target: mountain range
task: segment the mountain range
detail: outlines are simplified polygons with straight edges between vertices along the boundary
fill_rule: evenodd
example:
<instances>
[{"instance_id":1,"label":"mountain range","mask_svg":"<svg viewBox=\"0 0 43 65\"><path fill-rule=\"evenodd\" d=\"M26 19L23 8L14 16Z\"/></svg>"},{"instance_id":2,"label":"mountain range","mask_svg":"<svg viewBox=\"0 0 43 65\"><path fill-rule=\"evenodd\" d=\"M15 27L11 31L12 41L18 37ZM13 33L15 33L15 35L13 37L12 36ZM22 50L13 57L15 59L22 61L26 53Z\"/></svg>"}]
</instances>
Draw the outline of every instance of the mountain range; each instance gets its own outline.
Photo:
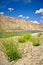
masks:
<instances>
[{"instance_id":1,"label":"mountain range","mask_svg":"<svg viewBox=\"0 0 43 65\"><path fill-rule=\"evenodd\" d=\"M43 30L43 25L31 22L32 21L25 20L18 18L9 17L9 16L0 15L0 32L2 30L9 31L22 30Z\"/></svg>"}]
</instances>

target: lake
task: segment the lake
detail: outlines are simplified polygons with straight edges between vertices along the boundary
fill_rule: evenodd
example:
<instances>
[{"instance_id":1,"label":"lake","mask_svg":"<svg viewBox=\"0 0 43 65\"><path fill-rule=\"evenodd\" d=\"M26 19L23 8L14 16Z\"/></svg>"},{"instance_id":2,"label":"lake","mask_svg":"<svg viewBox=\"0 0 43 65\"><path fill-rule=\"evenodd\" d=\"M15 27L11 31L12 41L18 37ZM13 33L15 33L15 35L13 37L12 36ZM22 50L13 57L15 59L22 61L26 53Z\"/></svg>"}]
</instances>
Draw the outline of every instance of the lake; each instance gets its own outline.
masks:
<instances>
[{"instance_id":1,"label":"lake","mask_svg":"<svg viewBox=\"0 0 43 65\"><path fill-rule=\"evenodd\" d=\"M22 30L24 31L20 31L10 32L0 32L0 36L4 35L7 36L12 36L10 35L14 36L17 36L24 33L29 33L27 32L32 33L43 32L42 30Z\"/></svg>"}]
</instances>

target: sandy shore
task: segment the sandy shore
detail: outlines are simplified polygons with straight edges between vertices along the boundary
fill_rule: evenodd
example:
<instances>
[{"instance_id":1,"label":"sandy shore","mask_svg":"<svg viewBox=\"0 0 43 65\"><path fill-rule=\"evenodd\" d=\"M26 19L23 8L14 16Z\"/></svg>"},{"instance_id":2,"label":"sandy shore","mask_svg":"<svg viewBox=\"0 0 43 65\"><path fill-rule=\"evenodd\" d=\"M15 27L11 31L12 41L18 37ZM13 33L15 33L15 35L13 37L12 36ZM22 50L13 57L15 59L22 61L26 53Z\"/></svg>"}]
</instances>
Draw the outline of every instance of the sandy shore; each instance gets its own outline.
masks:
<instances>
[{"instance_id":1,"label":"sandy shore","mask_svg":"<svg viewBox=\"0 0 43 65\"><path fill-rule=\"evenodd\" d=\"M39 33L34 33L31 35L37 35Z\"/></svg>"}]
</instances>

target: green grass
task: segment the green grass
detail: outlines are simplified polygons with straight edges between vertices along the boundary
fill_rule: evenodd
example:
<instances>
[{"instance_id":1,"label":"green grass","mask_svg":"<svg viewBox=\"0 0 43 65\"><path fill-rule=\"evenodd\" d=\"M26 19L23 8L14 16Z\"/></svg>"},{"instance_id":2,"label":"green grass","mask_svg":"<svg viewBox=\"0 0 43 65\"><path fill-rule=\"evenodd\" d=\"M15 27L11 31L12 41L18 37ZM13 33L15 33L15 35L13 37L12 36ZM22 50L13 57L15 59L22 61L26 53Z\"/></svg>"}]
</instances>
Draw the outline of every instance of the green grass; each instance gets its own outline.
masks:
<instances>
[{"instance_id":1,"label":"green grass","mask_svg":"<svg viewBox=\"0 0 43 65\"><path fill-rule=\"evenodd\" d=\"M0 32L0 38L5 38L14 36L14 32Z\"/></svg>"},{"instance_id":2,"label":"green grass","mask_svg":"<svg viewBox=\"0 0 43 65\"><path fill-rule=\"evenodd\" d=\"M10 61L17 60L20 58L21 58L21 53L18 49L18 44L16 42L15 44L13 40L8 41L10 40L6 41L8 42L3 42L3 45L4 51L8 60Z\"/></svg>"},{"instance_id":3,"label":"green grass","mask_svg":"<svg viewBox=\"0 0 43 65\"><path fill-rule=\"evenodd\" d=\"M36 35L39 37L43 34L40 32Z\"/></svg>"},{"instance_id":4,"label":"green grass","mask_svg":"<svg viewBox=\"0 0 43 65\"><path fill-rule=\"evenodd\" d=\"M39 46L40 45L39 42L39 36L35 37L32 36L31 33L25 33L27 34L22 34L18 39L19 44L20 43L23 43L27 41L31 41L33 44L33 46ZM39 35L39 34L38 33L38 35Z\"/></svg>"},{"instance_id":5,"label":"green grass","mask_svg":"<svg viewBox=\"0 0 43 65\"><path fill-rule=\"evenodd\" d=\"M42 34L40 31L37 35L37 37L32 37L31 40L33 44L33 46L39 46L41 44L39 43L40 37Z\"/></svg>"},{"instance_id":6,"label":"green grass","mask_svg":"<svg viewBox=\"0 0 43 65\"><path fill-rule=\"evenodd\" d=\"M39 46L40 45L39 41L39 38L37 37L32 37L31 42L32 40L33 46Z\"/></svg>"},{"instance_id":7,"label":"green grass","mask_svg":"<svg viewBox=\"0 0 43 65\"><path fill-rule=\"evenodd\" d=\"M24 37L22 36L21 35L18 39L18 42L23 43L26 41Z\"/></svg>"},{"instance_id":8,"label":"green grass","mask_svg":"<svg viewBox=\"0 0 43 65\"><path fill-rule=\"evenodd\" d=\"M18 42L22 43L28 40L30 40L32 35L29 33L24 33L26 34L22 34L18 39Z\"/></svg>"}]
</instances>

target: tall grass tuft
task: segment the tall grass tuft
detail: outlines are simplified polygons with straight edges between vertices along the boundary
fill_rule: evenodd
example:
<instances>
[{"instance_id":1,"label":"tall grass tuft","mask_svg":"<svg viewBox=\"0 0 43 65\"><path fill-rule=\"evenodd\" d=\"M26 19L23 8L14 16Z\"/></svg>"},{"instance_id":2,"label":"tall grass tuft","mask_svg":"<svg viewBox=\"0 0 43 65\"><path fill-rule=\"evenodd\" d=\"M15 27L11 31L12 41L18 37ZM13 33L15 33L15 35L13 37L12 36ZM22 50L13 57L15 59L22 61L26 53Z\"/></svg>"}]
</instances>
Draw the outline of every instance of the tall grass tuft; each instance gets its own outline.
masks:
<instances>
[{"instance_id":1,"label":"tall grass tuft","mask_svg":"<svg viewBox=\"0 0 43 65\"><path fill-rule=\"evenodd\" d=\"M31 42L32 40L33 46L39 46L40 45L39 42L39 38L37 37L32 37Z\"/></svg>"},{"instance_id":2,"label":"tall grass tuft","mask_svg":"<svg viewBox=\"0 0 43 65\"><path fill-rule=\"evenodd\" d=\"M32 35L29 33L24 33L26 34L22 34L18 39L19 42L22 43L26 41L26 40L30 40Z\"/></svg>"},{"instance_id":3,"label":"tall grass tuft","mask_svg":"<svg viewBox=\"0 0 43 65\"><path fill-rule=\"evenodd\" d=\"M4 50L6 54L7 58L9 61L18 60L20 57L21 59L21 54L19 50L18 51L18 46L19 45L15 44L14 43L11 39L11 41L4 42L3 44Z\"/></svg>"},{"instance_id":4,"label":"tall grass tuft","mask_svg":"<svg viewBox=\"0 0 43 65\"><path fill-rule=\"evenodd\" d=\"M40 32L36 35L39 37L43 34Z\"/></svg>"}]
</instances>

